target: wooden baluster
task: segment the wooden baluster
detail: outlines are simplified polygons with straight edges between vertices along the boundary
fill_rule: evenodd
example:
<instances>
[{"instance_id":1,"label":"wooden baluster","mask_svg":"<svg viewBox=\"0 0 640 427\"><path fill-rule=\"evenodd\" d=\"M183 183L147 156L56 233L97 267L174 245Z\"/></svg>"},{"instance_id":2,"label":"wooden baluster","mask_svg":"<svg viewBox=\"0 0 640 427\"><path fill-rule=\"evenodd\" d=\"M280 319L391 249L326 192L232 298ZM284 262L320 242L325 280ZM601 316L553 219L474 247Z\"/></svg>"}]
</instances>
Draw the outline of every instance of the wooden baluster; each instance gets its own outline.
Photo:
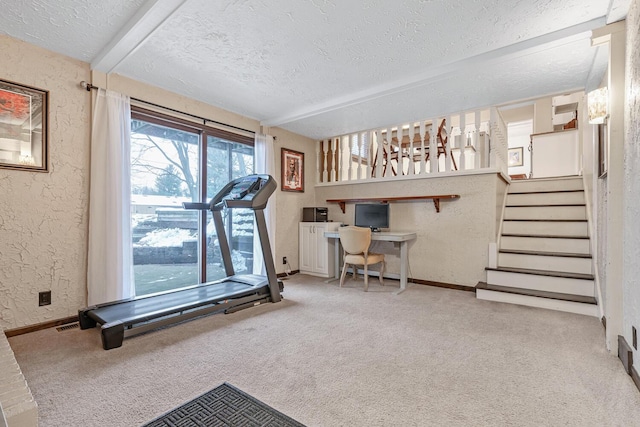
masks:
<instances>
[{"instance_id":1,"label":"wooden baluster","mask_svg":"<svg viewBox=\"0 0 640 427\"><path fill-rule=\"evenodd\" d=\"M480 146L479 142L480 134L480 129L481 111L477 110L475 113L473 146L475 150L474 153L474 168L478 170L481 166L481 161Z\"/></svg>"},{"instance_id":2,"label":"wooden baluster","mask_svg":"<svg viewBox=\"0 0 640 427\"><path fill-rule=\"evenodd\" d=\"M355 136L354 134L349 135L349 136L348 165L349 165L348 170L348 178L349 182L352 179L353 175L353 147Z\"/></svg>"},{"instance_id":3,"label":"wooden baluster","mask_svg":"<svg viewBox=\"0 0 640 427\"><path fill-rule=\"evenodd\" d=\"M356 159L357 159L356 168L355 166L356 171L355 180L359 180L361 176L361 166L362 142L363 144L362 137L361 139L362 134L358 133L354 136L355 141L355 145L357 154Z\"/></svg>"},{"instance_id":4,"label":"wooden baluster","mask_svg":"<svg viewBox=\"0 0 640 427\"><path fill-rule=\"evenodd\" d=\"M410 123L408 130L409 143L408 160L408 175L415 175L414 147L415 127L415 123Z\"/></svg>"},{"instance_id":5,"label":"wooden baluster","mask_svg":"<svg viewBox=\"0 0 640 427\"><path fill-rule=\"evenodd\" d=\"M386 137L388 153L387 154L387 162L386 169L384 175L386 177L393 176L393 171L395 167L392 163L391 159L393 151L393 147L392 142L393 132L392 128L386 128Z\"/></svg>"},{"instance_id":6,"label":"wooden baluster","mask_svg":"<svg viewBox=\"0 0 640 427\"><path fill-rule=\"evenodd\" d=\"M338 157L337 148L339 145L339 140L336 138L331 138L330 142L331 146L331 162L330 181L333 182L337 181L337 174L338 166L337 159Z\"/></svg>"},{"instance_id":7,"label":"wooden baluster","mask_svg":"<svg viewBox=\"0 0 640 427\"><path fill-rule=\"evenodd\" d=\"M340 147L338 151L340 156L339 163L339 169L340 181L346 181L348 178L347 174L348 172L348 165L345 161L345 150L348 150L348 140L346 140L347 136L342 136L338 138Z\"/></svg>"},{"instance_id":8,"label":"wooden baluster","mask_svg":"<svg viewBox=\"0 0 640 427\"><path fill-rule=\"evenodd\" d=\"M465 159L466 160L465 152L466 142L466 116L463 112L460 115L460 129L459 142L458 146L460 147L459 168L461 171L466 169Z\"/></svg>"},{"instance_id":9,"label":"wooden baluster","mask_svg":"<svg viewBox=\"0 0 640 427\"><path fill-rule=\"evenodd\" d=\"M402 152L402 125L397 126L396 134L396 138L398 141L398 148L397 146L398 152L398 171L397 175L403 175L404 173L404 164Z\"/></svg>"},{"instance_id":10,"label":"wooden baluster","mask_svg":"<svg viewBox=\"0 0 640 427\"><path fill-rule=\"evenodd\" d=\"M451 131L452 127L452 116L450 115L445 118L445 125L443 128L443 133L442 137L444 142L445 138L447 142L444 146L444 157L445 155L444 164L444 170L449 173L452 169L452 155L453 157L452 149L452 145L454 142Z\"/></svg>"},{"instance_id":11,"label":"wooden baluster","mask_svg":"<svg viewBox=\"0 0 640 427\"><path fill-rule=\"evenodd\" d=\"M324 166L321 162L321 156L323 152L324 142L324 140L318 140L316 146L316 176L317 182L324 182L323 177L324 179Z\"/></svg>"},{"instance_id":12,"label":"wooden baluster","mask_svg":"<svg viewBox=\"0 0 640 427\"><path fill-rule=\"evenodd\" d=\"M377 154L375 160L375 177L378 178L382 177L383 159L383 149L382 128L375 131L377 150Z\"/></svg>"},{"instance_id":13,"label":"wooden baluster","mask_svg":"<svg viewBox=\"0 0 640 427\"><path fill-rule=\"evenodd\" d=\"M426 123L423 119L423 121L421 121L419 126L420 138L420 174L424 174L425 172L425 133Z\"/></svg>"},{"instance_id":14,"label":"wooden baluster","mask_svg":"<svg viewBox=\"0 0 640 427\"><path fill-rule=\"evenodd\" d=\"M329 170L328 172L329 163L327 162L329 159L329 141L327 141L326 145L323 141L322 148L322 158L324 159L324 163L322 166L322 182L328 182L329 180Z\"/></svg>"},{"instance_id":15,"label":"wooden baluster","mask_svg":"<svg viewBox=\"0 0 640 427\"><path fill-rule=\"evenodd\" d=\"M368 140L367 149L367 160L366 165L367 165L366 169L365 180L371 178L373 169L374 150L373 145L373 138L374 132L375 131L371 130L367 132L367 142Z\"/></svg>"},{"instance_id":16,"label":"wooden baluster","mask_svg":"<svg viewBox=\"0 0 640 427\"><path fill-rule=\"evenodd\" d=\"M440 122L440 118L433 118L430 132L429 147L429 155L430 169L430 173L434 173L438 172L438 140L437 142L438 134L438 129Z\"/></svg>"},{"instance_id":17,"label":"wooden baluster","mask_svg":"<svg viewBox=\"0 0 640 427\"><path fill-rule=\"evenodd\" d=\"M362 132L357 135L358 137L358 180L362 179L363 170L362 159L364 152L364 132Z\"/></svg>"},{"instance_id":18,"label":"wooden baluster","mask_svg":"<svg viewBox=\"0 0 640 427\"><path fill-rule=\"evenodd\" d=\"M490 165L490 161L491 149L490 150L491 136L490 123L488 120L485 124L485 128L483 140L483 167L487 169Z\"/></svg>"}]
</instances>

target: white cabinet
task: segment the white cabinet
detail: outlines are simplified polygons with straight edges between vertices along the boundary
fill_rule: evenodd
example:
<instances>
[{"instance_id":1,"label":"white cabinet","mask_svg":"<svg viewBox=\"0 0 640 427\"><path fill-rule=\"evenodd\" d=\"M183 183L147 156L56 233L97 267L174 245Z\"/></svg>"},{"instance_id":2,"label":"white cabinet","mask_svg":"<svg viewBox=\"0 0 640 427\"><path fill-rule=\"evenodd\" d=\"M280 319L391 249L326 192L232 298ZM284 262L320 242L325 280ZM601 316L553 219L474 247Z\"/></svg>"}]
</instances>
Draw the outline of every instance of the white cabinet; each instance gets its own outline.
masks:
<instances>
[{"instance_id":1,"label":"white cabinet","mask_svg":"<svg viewBox=\"0 0 640 427\"><path fill-rule=\"evenodd\" d=\"M324 232L329 231L337 231L341 223L333 222L301 222L299 225L299 271L301 273L324 277L332 277L334 273L334 246L336 243L336 239L329 239L324 236Z\"/></svg>"}]
</instances>

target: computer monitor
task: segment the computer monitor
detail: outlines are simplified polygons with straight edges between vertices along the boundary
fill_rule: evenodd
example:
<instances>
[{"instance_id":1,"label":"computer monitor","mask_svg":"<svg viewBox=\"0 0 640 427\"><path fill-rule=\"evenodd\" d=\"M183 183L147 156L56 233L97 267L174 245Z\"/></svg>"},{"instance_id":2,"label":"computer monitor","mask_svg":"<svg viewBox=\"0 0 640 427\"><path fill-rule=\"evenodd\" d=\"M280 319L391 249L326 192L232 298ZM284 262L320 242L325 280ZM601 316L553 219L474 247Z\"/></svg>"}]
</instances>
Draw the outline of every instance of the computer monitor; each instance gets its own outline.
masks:
<instances>
[{"instance_id":1,"label":"computer monitor","mask_svg":"<svg viewBox=\"0 0 640 427\"><path fill-rule=\"evenodd\" d=\"M368 227L372 229L372 231L379 231L383 228L389 228L389 203L380 203L374 204L368 203L370 204L355 204L355 225L361 227Z\"/></svg>"}]
</instances>

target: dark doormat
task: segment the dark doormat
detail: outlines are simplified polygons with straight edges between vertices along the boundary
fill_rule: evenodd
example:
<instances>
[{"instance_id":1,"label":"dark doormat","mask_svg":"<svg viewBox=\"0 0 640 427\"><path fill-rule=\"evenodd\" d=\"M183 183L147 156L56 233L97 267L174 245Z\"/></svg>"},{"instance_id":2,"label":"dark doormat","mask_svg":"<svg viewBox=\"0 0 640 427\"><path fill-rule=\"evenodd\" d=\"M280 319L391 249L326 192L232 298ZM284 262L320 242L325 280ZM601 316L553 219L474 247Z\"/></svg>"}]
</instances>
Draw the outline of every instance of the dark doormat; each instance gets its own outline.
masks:
<instances>
[{"instance_id":1,"label":"dark doormat","mask_svg":"<svg viewBox=\"0 0 640 427\"><path fill-rule=\"evenodd\" d=\"M228 383L223 384L142 426L143 427L171 427L222 426L255 427L259 426L280 427L304 427L304 425L283 414L240 390Z\"/></svg>"}]
</instances>

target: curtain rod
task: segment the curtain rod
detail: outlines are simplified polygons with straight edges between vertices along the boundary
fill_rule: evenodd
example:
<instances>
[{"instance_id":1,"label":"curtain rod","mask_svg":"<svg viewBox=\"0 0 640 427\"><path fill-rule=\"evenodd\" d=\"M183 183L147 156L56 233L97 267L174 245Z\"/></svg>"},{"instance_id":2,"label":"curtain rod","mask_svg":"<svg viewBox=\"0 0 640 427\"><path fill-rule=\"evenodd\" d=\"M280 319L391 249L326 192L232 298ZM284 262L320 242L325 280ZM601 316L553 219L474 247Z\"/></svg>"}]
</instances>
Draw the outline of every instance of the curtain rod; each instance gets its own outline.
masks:
<instances>
[{"instance_id":1,"label":"curtain rod","mask_svg":"<svg viewBox=\"0 0 640 427\"><path fill-rule=\"evenodd\" d=\"M212 123L226 127L235 129L253 134L256 134L256 132L251 130L246 129L232 125L213 120L187 113L174 109L164 106L140 99L131 97L129 98L132 100L169 111L184 115L201 120L205 126L207 122ZM81 81L80 86L88 91L100 89L99 87L85 81Z\"/></svg>"}]
</instances>

